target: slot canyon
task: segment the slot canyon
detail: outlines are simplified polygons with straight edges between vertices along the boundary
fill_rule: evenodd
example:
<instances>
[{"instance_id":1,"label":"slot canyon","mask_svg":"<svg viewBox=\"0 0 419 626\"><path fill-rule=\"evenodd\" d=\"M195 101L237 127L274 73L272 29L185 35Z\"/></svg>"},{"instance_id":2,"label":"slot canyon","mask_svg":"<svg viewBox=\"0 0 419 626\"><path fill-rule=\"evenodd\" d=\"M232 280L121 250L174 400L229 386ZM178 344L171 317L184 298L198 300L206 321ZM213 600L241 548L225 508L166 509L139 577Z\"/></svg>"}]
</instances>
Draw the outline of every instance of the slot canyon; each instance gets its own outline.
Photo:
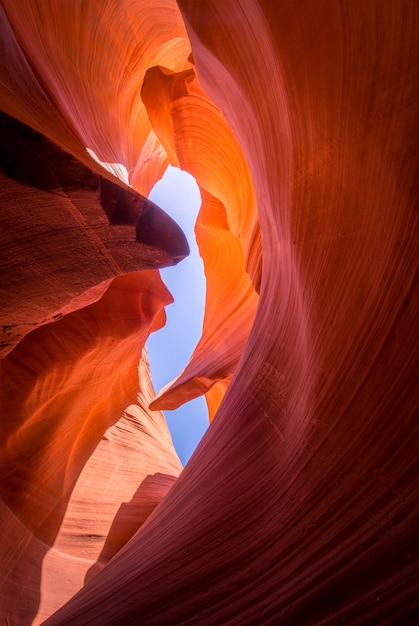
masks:
<instances>
[{"instance_id":1,"label":"slot canyon","mask_svg":"<svg viewBox=\"0 0 419 626\"><path fill-rule=\"evenodd\" d=\"M0 626L209 625L289 626L400 625L419 623L419 461L417 301L419 2L409 0L0 0ZM202 200L194 229L207 280L202 334L186 367L164 389L154 389L145 345L150 334L163 327L172 297L159 270L182 263L190 248L179 225L147 197L170 165L189 172L197 182ZM211 423L188 463L182 468L162 412L204 395Z\"/></svg>"}]
</instances>

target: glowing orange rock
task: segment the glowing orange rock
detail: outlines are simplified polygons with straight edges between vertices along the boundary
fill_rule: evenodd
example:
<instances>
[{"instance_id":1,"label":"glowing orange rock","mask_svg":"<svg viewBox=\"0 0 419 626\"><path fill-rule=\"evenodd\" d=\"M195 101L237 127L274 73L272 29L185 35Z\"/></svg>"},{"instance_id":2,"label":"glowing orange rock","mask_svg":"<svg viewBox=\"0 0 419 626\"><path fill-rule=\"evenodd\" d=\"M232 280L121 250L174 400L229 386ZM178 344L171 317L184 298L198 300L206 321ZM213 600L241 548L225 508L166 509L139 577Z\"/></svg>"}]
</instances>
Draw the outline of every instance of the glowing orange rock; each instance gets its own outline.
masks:
<instances>
[{"instance_id":1,"label":"glowing orange rock","mask_svg":"<svg viewBox=\"0 0 419 626\"><path fill-rule=\"evenodd\" d=\"M189 250L183 233L163 211L106 172L88 155L87 147L101 159L115 162L114 173L121 176L119 162L131 169L131 163L142 169L135 180L147 193L167 160L163 149L157 145L143 106L130 107L152 55L174 69L182 67L190 51L176 5L166 5L169 30L160 35L150 29L150 7L132 7L133 13L117 3L108 3L108 12L80 3L64 6L4 3L0 9L1 30L0 93L1 122L0 227L1 355L1 391L2 441L0 455L1 529L0 618L20 624L39 622L66 601L119 550L165 495L181 468L162 415L146 409L154 394L143 360L138 381L137 366L148 333L163 323L162 307L171 300L156 271L144 271L178 262ZM137 56L136 71L119 62L121 45L129 56ZM129 46L124 19L137 21L140 26ZM112 34L113 55L98 53L97 44L103 49ZM89 23L94 14L97 35L92 39ZM118 105L108 87L118 84ZM81 70L79 54L93 62ZM124 138L126 123L131 127L129 143ZM118 35L115 21L122 15L121 30ZM110 75L126 69L130 75ZM73 41L78 41L78 49L70 51ZM149 156L157 157L147 170Z\"/></svg>"},{"instance_id":2,"label":"glowing orange rock","mask_svg":"<svg viewBox=\"0 0 419 626\"><path fill-rule=\"evenodd\" d=\"M28 623L29 617L45 618L68 599L112 557L141 525L165 494L181 470L163 415L146 409L154 393L148 374L148 363L143 358L137 371L139 353L150 331L164 324L163 306L171 300L156 271L141 271L116 279L98 302L31 333L0 364L2 385L0 400L3 414L0 475L6 478L1 484L2 552L10 555L10 560L2 560L1 575L3 580L1 602L2 608L19 623ZM19 589L23 586L26 592L22 596Z\"/></svg>"},{"instance_id":3,"label":"glowing orange rock","mask_svg":"<svg viewBox=\"0 0 419 626\"><path fill-rule=\"evenodd\" d=\"M414 207L417 202L417 154L412 144L418 117L411 95L416 82L413 57L418 22L417 3L356 2L346 6L335 2L209 2L205 4L181 0L197 70L204 88L229 121L247 158L256 190L263 244L263 268L258 312L244 354L216 417L188 466L148 524L120 554L47 624L96 624L141 620L146 624L177 623L307 624L320 623L414 623L416 608L416 534L419 491L416 467L417 397L414 393L416 357L412 349L415 220Z\"/></svg>"},{"instance_id":4,"label":"glowing orange rock","mask_svg":"<svg viewBox=\"0 0 419 626\"><path fill-rule=\"evenodd\" d=\"M0 291L4 296L2 304L2 327L0 331L0 354L5 355L29 332L38 326L56 321L66 314L93 302L101 296L113 278L123 272L175 264L187 254L188 246L182 231L159 207L131 190L96 174L71 155L61 150L43 136L5 114L0 114L0 190L2 205L0 224L3 234L0 246Z\"/></svg>"},{"instance_id":5,"label":"glowing orange rock","mask_svg":"<svg viewBox=\"0 0 419 626\"><path fill-rule=\"evenodd\" d=\"M77 141L81 154L89 147L103 162L124 164L129 173L156 152L154 137L140 94L144 74L149 67L161 63L173 70L182 70L190 53L190 46L177 5L171 0L124 3L108 0L100 3L77 0L64 8L53 3L3 0L1 9L5 59L11 59L9 63L4 63L0 80L0 92L2 96L2 110L30 125L74 154L67 143L70 135L73 146ZM139 189L145 196L150 190Z\"/></svg>"},{"instance_id":6,"label":"glowing orange rock","mask_svg":"<svg viewBox=\"0 0 419 626\"><path fill-rule=\"evenodd\" d=\"M179 166L193 174L200 187L202 204L195 227L196 236L206 275L207 293L202 337L188 364L175 380L160 391L151 407L158 409L172 409L197 396L208 392L215 383L223 383L218 387L217 402L214 394L209 402L211 420L226 389L244 349L253 321L258 298L251 277L258 288L261 268L259 229L257 219L256 202L249 169L234 135L222 116L204 93L192 68L178 74L161 67L154 67L147 72L142 90L142 97L155 132L160 139L172 164Z\"/></svg>"},{"instance_id":7,"label":"glowing orange rock","mask_svg":"<svg viewBox=\"0 0 419 626\"><path fill-rule=\"evenodd\" d=\"M414 623L417 618L417 506L419 499L417 468L417 339L412 336L417 308L415 304L417 205L417 112L415 55L419 14L417 2L301 2L178 0L190 38L196 72L207 96L201 98L202 117L203 137L235 137L249 169L257 203L263 262L257 313L240 361L214 420L185 470L137 534L118 551L135 526L128 514L120 535L117 510L109 513L109 539L93 557L101 561L82 590L45 622L49 625L112 624L301 624ZM6 357L2 368L9 368L20 354L21 373L1 379L9 409L3 412L7 428L21 427L20 435L5 434L1 485L12 545L27 549L29 563L20 572L17 558L5 572L5 595L23 625L37 612L40 545L31 545L34 524L47 540L60 531L61 486L71 485L97 454L97 468L107 455L106 441L95 447L104 433L103 412L113 424L125 408L119 383L134 392L138 346L151 328L154 306L144 326L127 315L128 335L120 334L97 303L107 322L98 328L98 346L114 346L110 354L87 351L74 371L77 390L66 401L67 381L60 396L63 377L53 377L63 356L59 341L71 335L59 332L52 346L47 340L58 324L72 324L72 316L36 330ZM216 220L217 239L223 236L220 202L232 235L241 241L248 268L247 250L255 250L252 211L231 218L227 201L234 176L222 158L203 160L204 148L195 151L173 124L176 104L197 103L188 56L157 59L151 51L143 93L156 135L143 135L156 159L147 166L139 148L131 162L119 139L131 141L129 120L137 102L125 108L116 134L100 142L96 117L84 102L77 114L80 136L97 138L100 158L124 156L146 188L165 160L184 154L203 169L201 187L209 194L202 209ZM130 19L140 5L156 27L161 16L165 25L159 32L177 51L167 17L178 27L179 15L172 4L133 3L103 3L100 24L117 22L118 42L141 36L142 22ZM98 433L86 409L87 418L68 430L58 419L58 435L37 420L36 395L41 384L43 410L77 411L77 402L87 408L94 390L86 375L99 378L98 392L109 394L115 405L93 404L103 419ZM207 361L200 345L190 365L193 383L211 377L208 402L213 412L228 382L227 354L219 345ZM12 8L7 10L30 59L31 37L20 23L38 23L27 4ZM51 347L51 366L37 382L29 374L38 348L48 356ZM91 45L85 49L106 62L103 42L88 29ZM19 48L15 48L16 94L26 72ZM25 591L30 613L18 613L14 581ZM124 55L122 76L136 74L138 57ZM17 425L13 416L22 400L29 419ZM46 100L34 95L24 111L39 106L41 120ZM166 466L153 472L172 475L175 459L163 454ZM67 25L83 26L69 3ZM6 106L3 110L23 121L23 104L16 98L19 114ZM51 585L41 588L52 608L55 594ZM75 65L76 77L88 58L85 54ZM97 322L80 323L89 336ZM224 370L219 381L214 370L218 358ZM159 291L157 273L146 284ZM156 450L168 433L156 433ZM52 480L52 492L43 488L46 476ZM84 320L90 308L73 313ZM54 139L39 123L31 126ZM55 42L57 29L51 29L48 42ZM208 272L216 260L208 251ZM34 65L39 57L39 46L34 44ZM215 306L210 320L213 329L217 318ZM68 520L79 519L76 506ZM187 92L172 98L178 86ZM154 303L161 307L165 298L161 294ZM132 342L140 326L141 341ZM64 443L72 454L61 454ZM187 48L182 33L178 45Z\"/></svg>"},{"instance_id":8,"label":"glowing orange rock","mask_svg":"<svg viewBox=\"0 0 419 626\"><path fill-rule=\"evenodd\" d=\"M188 364L178 377L159 392L150 406L155 409L173 409L196 396L208 393L214 384L218 384L218 394L216 390L207 400L211 422L227 388L242 353L253 322L258 298L250 279L244 268L243 244L231 232L228 226L224 207L219 201L201 189L202 204L195 227L197 240L204 263L207 287L205 311L202 336Z\"/></svg>"}]
</instances>

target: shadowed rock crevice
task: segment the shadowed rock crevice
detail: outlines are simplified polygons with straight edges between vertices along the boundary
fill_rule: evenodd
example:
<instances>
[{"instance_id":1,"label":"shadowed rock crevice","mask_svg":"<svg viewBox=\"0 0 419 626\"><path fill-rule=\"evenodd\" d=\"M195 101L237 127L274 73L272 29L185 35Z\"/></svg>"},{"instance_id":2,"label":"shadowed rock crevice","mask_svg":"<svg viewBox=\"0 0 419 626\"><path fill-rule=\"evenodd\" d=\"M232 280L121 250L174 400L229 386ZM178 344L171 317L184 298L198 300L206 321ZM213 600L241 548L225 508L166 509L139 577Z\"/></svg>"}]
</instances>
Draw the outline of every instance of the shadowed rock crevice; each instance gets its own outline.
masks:
<instances>
[{"instance_id":1,"label":"shadowed rock crevice","mask_svg":"<svg viewBox=\"0 0 419 626\"><path fill-rule=\"evenodd\" d=\"M87 157L86 147L102 162L122 164L139 193L146 196L169 162L188 170L198 183L203 201L197 227L208 285L203 335L190 363L165 398L174 405L204 387L214 419L182 473L162 414L148 409L155 396L142 348L150 332L161 326L169 296L155 268L178 260L187 249L163 214L125 197L129 188L117 182L104 211L98 184L75 165L76 187L60 169L49 163L37 182L31 172L25 174L31 185L19 182L19 149L0 180L1 341L16 346L1 362L0 484L2 497L0 547L0 608L2 619L23 626L47 620L48 626L182 625L299 626L374 624L413 624L417 612L418 440L417 236L418 228L418 1L253 0L119 0L56 2L41 0L1 0L0 109L35 128L104 179L113 180ZM148 475L180 475L144 525L119 552L107 534L117 530L124 510ZM86 572L102 557L115 555L85 584Z\"/></svg>"},{"instance_id":2,"label":"shadowed rock crevice","mask_svg":"<svg viewBox=\"0 0 419 626\"><path fill-rule=\"evenodd\" d=\"M0 243L0 285L2 330L0 334L1 354L6 354L27 333L39 325L56 320L60 315L95 301L102 293L112 278L130 271L163 267L177 263L189 253L187 241L181 230L171 218L155 204L116 180L112 181L99 175L36 131L5 113L0 113L0 227L3 234ZM100 169L92 160L92 167Z\"/></svg>"},{"instance_id":3,"label":"shadowed rock crevice","mask_svg":"<svg viewBox=\"0 0 419 626\"><path fill-rule=\"evenodd\" d=\"M96 563L90 568L85 577L85 584L87 584L107 563L132 537L139 529L156 507L159 504L176 481L176 476L160 473L147 476L138 488L133 497L129 502L123 502L119 508L115 516L106 538L101 552ZM101 541L103 537L97 537ZM93 541L95 537L90 536Z\"/></svg>"}]
</instances>

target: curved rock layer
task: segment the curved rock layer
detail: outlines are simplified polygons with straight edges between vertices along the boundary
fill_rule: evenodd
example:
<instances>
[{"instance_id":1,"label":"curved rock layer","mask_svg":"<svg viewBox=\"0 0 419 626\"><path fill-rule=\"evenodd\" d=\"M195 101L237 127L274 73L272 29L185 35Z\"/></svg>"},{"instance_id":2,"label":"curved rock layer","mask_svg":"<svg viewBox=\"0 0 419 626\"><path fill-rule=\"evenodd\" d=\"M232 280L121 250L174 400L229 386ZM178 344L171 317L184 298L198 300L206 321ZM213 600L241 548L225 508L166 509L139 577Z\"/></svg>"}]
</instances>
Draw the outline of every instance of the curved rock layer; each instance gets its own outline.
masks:
<instances>
[{"instance_id":1,"label":"curved rock layer","mask_svg":"<svg viewBox=\"0 0 419 626\"><path fill-rule=\"evenodd\" d=\"M414 0L364 2L237 0L179 1L193 55L178 11L172 2L122 2L86 3L2 3L7 16L1 46L10 52L0 83L1 108L89 166L80 146L92 149L101 160L125 164L142 194L168 162L189 158L188 168L201 167L202 221L197 224L209 285L204 335L172 399L185 397L202 383L215 418L186 468L165 496L179 469L162 416L146 409L153 396L141 348L149 332L163 322L162 306L170 299L155 269L115 278L101 299L27 335L1 362L4 424L1 460L2 528L2 618L9 623L29 624L51 613L84 583L84 587L46 621L49 626L67 624L413 624L417 622L418 424L416 311L418 126L417 57L419 10ZM244 317L247 307L223 311L239 297L248 250L257 250L253 214L234 200L241 171L234 151L214 159L199 142L199 129L232 149L233 136L250 176L244 207L257 206L262 248L254 257L261 277L257 312ZM224 250L240 249L242 272L234 254L226 278L220 271L211 240L229 239ZM239 289L224 306L224 291L216 292L223 279ZM113 32L121 54L117 64L107 45ZM198 111L179 126L182 112L199 103ZM134 97L140 76L145 108ZM138 114L144 122L137 134L131 132ZM224 336L216 322L232 321ZM30 87L38 80L49 90ZM189 120L198 125L185 134ZM105 91L109 83L121 91Z\"/></svg>"},{"instance_id":2,"label":"curved rock layer","mask_svg":"<svg viewBox=\"0 0 419 626\"><path fill-rule=\"evenodd\" d=\"M0 68L1 109L41 132L96 172L104 174L86 153L86 148L101 162L110 163L115 175L121 177L120 164L128 170L130 182L139 193L147 195L170 162L191 172L204 189L224 203L229 227L242 244L238 244L234 238L220 240L217 255L221 253L231 280L240 276L234 295L218 272L211 269L212 264L197 232L206 268L207 280L222 300L228 299L233 303L225 308L226 316L214 325L205 324L202 341L195 351L199 362L216 373L209 376L200 367L187 368L171 392L171 400L158 400L156 406L172 407L207 390L217 381L230 379L245 345L250 327L249 322L243 323L241 333L234 332L227 315L232 308L245 310L243 316L250 322L257 302L236 248L243 246L246 266L257 288L260 281L260 240L254 192L249 170L234 135L221 114L203 92L192 68L190 46L179 10L173 1L132 3L127 7L112 0L99 5L77 1L66 7L58 7L55 2L6 2L0 13L3 23L3 64ZM176 262L184 255L186 248L175 231L155 208L150 212L146 211L137 226L137 238L156 248L155 262L141 265L159 267ZM81 259L86 268L95 267L96 273L77 287L82 293L111 275L140 268L138 247L134 246L134 262L130 263L130 232L120 219L111 221L111 243L105 233L92 243L99 248L103 239L108 247L116 241L110 254L117 260L107 271L91 257ZM99 185L84 172L79 189L70 199L78 219L81 202L92 204ZM35 319L25 326L14 321L6 325L5 348L10 349L22 335L40 322ZM216 336L231 352L228 365L217 365L218 351L208 350L207 339ZM57 305L43 317L43 323L65 313L59 299ZM78 241L80 235L71 223L75 218L59 215L57 224L68 223ZM22 280L23 300L28 308L35 306ZM40 168L44 168L45 146L40 144L36 159L42 151ZM113 198L104 211L113 211L114 194L108 185L106 190ZM207 299L206 320L211 319L213 303ZM48 222L39 210L32 218L38 222ZM165 255L159 236L169 248L170 258ZM29 170L30 158L25 164L18 163L17 168ZM7 250L14 240L14 233L5 243ZM52 253L62 248L56 238ZM64 196L69 192L58 176ZM81 242L82 254L86 257L86 242ZM23 220L28 221L27 210L23 207ZM33 256L33 251L24 249L23 255ZM84 228L91 230L91 216ZM82 303L92 302L93 293ZM3 291L11 291L7 281ZM207 384L195 383L205 378ZM119 204L128 203L125 196ZM68 26L74 23L74 33ZM55 153L47 158L54 161Z\"/></svg>"},{"instance_id":3,"label":"curved rock layer","mask_svg":"<svg viewBox=\"0 0 419 626\"><path fill-rule=\"evenodd\" d=\"M141 356L148 334L164 323L163 307L172 300L155 269L177 263L189 252L182 230L158 207L107 172L85 150L115 162L114 174L120 175L119 156L125 150L123 164L129 168L130 158L140 168L142 158L157 157L151 167L143 167L137 177L147 194L168 160L149 124L144 108L131 107L134 87L138 91L150 57L142 64L137 52L150 53L169 67L181 67L190 51L178 10L166 6L171 32L164 28L159 51L149 44L144 50L144 36L155 21L148 6L133 7L136 18L145 16L132 42L137 58L136 69L115 63L118 48L129 52L126 21L121 22L120 46L105 58L93 50L99 41L102 52L111 32L117 38L115 22L111 27L107 10L98 23L98 7L81 3L66 5L43 3L3 3L1 7L0 114L1 137L0 174L0 218L1 372L0 409L2 421L0 463L1 522L0 619L13 624L40 623L93 577L137 530L168 491L181 468L162 414L147 410L154 395L145 355ZM97 94L108 97L110 81L118 85L118 98L125 90L132 119L130 140L121 125L127 117L115 121L115 108ZM117 3L107 3L114 20L132 15ZM102 65L112 64L129 75L112 78ZM113 136L109 153L105 144L112 130L125 144L121 147ZM91 36L91 17L95 16L96 38ZM108 115L97 116L99 101ZM91 61L81 70L80 56ZM134 132L137 115L141 137ZM86 122L90 139L83 131ZM121 101L115 105L121 115Z\"/></svg>"},{"instance_id":4,"label":"curved rock layer","mask_svg":"<svg viewBox=\"0 0 419 626\"><path fill-rule=\"evenodd\" d=\"M212 421L231 380L244 348L254 319L258 297L250 278L245 270L243 245L239 238L233 235L227 224L225 208L220 201L201 189L202 204L197 219L195 230L200 252L203 258L206 277L206 302L202 336L195 349L188 364L178 377L161 390L150 405L152 409L170 410L200 395L205 394L209 411L209 419ZM215 384L219 390L209 395Z\"/></svg>"},{"instance_id":5,"label":"curved rock layer","mask_svg":"<svg viewBox=\"0 0 419 626\"><path fill-rule=\"evenodd\" d=\"M154 394L149 377L148 361L143 355L137 374L139 355L150 332L164 324L163 306L171 300L156 271L143 271L116 278L98 302L66 316L53 324L47 324L27 335L9 355L0 362L2 422L0 465L1 520L3 528L0 550L9 557L2 561L2 617L18 624L38 623L67 600L108 561L141 525L166 493L181 469L163 414L146 410Z\"/></svg>"},{"instance_id":6,"label":"curved rock layer","mask_svg":"<svg viewBox=\"0 0 419 626\"><path fill-rule=\"evenodd\" d=\"M174 409L184 402L209 391L214 384L223 382L219 389L226 389L244 349L253 321L258 299L255 289L259 287L261 267L260 234L257 220L256 201L250 173L241 150L231 130L220 113L202 90L193 68L177 74L159 66L146 72L142 95L150 120L172 164L187 170L195 177L200 189L202 203L195 227L196 238L204 264L207 292L202 336L187 366L176 379L161 391L151 406L157 409ZM211 420L218 404L209 403Z\"/></svg>"},{"instance_id":7,"label":"curved rock layer","mask_svg":"<svg viewBox=\"0 0 419 626\"><path fill-rule=\"evenodd\" d=\"M73 153L77 142L79 151L92 150L102 162L123 164L130 173L148 161L158 151L160 156L164 156L158 148L140 96L140 91L146 69L154 65L162 64L173 70L182 71L190 51L190 46L176 2L164 0L146 0L142 2L117 2L113 0L86 2L82 0L61 4L51 0L41 2L2 0L3 63L0 87L3 110L31 126ZM147 175L140 193L147 195L155 181L147 184Z\"/></svg>"},{"instance_id":8,"label":"curved rock layer","mask_svg":"<svg viewBox=\"0 0 419 626\"><path fill-rule=\"evenodd\" d=\"M40 325L56 321L68 313L95 301L101 296L114 277L129 271L171 265L180 261L188 252L188 246L182 231L162 210L147 199L97 174L78 160L49 141L44 136L6 114L0 113L0 190L2 206L0 225L2 236L0 244L0 285L2 324L0 332L0 355L4 356L28 333Z\"/></svg>"}]
</instances>

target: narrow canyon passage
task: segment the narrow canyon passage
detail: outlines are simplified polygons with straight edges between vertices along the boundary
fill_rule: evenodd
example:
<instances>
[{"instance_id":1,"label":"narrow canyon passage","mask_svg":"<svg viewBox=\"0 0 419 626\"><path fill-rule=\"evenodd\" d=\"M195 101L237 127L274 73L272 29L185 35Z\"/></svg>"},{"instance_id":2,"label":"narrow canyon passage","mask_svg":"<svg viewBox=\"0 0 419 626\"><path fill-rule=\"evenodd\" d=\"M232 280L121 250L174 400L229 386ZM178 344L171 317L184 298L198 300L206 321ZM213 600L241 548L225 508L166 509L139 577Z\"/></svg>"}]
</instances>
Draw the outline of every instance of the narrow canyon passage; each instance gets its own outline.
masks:
<instances>
[{"instance_id":1,"label":"narrow canyon passage","mask_svg":"<svg viewBox=\"0 0 419 626\"><path fill-rule=\"evenodd\" d=\"M201 203L199 191L195 181L190 175L170 166L160 181L156 183L149 197L169 214L180 225L188 240L190 251L189 256L175 267L161 270L162 277L175 301L166 307L166 324L162 329L150 335L147 345L151 374L154 387L158 391L178 375L187 364L202 333L206 289L203 265L195 240L194 226ZM183 464L186 464L208 426L208 412L204 397L200 396L172 411L166 411L165 415L176 450Z\"/></svg>"},{"instance_id":2,"label":"narrow canyon passage","mask_svg":"<svg viewBox=\"0 0 419 626\"><path fill-rule=\"evenodd\" d=\"M417 294L419 84L418 67L419 3L415 0L315 0L71 0L0 0L0 623L10 626L229 625L235 626L416 625L418 621L419 432ZM187 266L190 237L178 214L172 219L153 187L170 166L190 173L200 205L194 227L206 278L205 307L194 327L183 315L168 340L172 300L192 306L164 283ZM192 402L206 403L201 442L176 449L164 416ZM181 362L161 379L146 355L160 335L163 345L151 359L160 367L183 348ZM194 302L205 296L188 278L180 278ZM169 204L183 200L169 169ZM193 342L188 348L178 329L185 324ZM187 432L198 423L193 408Z\"/></svg>"}]
</instances>

